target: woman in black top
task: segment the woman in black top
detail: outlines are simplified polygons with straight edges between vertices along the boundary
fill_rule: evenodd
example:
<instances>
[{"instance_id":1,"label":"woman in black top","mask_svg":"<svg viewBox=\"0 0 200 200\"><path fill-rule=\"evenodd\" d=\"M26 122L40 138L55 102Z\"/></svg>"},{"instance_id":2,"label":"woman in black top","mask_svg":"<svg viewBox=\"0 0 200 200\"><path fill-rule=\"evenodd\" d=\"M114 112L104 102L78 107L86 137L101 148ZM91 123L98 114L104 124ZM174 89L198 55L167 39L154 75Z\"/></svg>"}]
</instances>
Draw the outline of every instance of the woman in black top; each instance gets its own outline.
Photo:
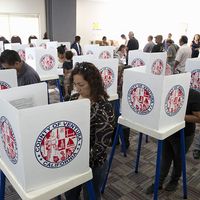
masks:
<instances>
[{"instance_id":1,"label":"woman in black top","mask_svg":"<svg viewBox=\"0 0 200 200\"><path fill-rule=\"evenodd\" d=\"M107 168L107 148L110 144L112 135L114 128L114 116L113 109L111 105L108 101L108 95L104 89L104 87L100 72L93 64L86 62L81 63L76 63L75 67L72 71L70 81L74 86L74 89L78 92L71 96L71 100L73 100L85 98L89 98L91 102L90 127L90 167L92 168L93 176L93 181L95 193L98 200L101 199L101 195L100 191L105 175ZM81 185L65 193L66 198L72 200L76 200L80 199ZM88 199L86 194L84 194L85 199Z\"/></svg>"},{"instance_id":2,"label":"woman in black top","mask_svg":"<svg viewBox=\"0 0 200 200\"><path fill-rule=\"evenodd\" d=\"M200 38L199 34L196 34L193 39L192 43L191 44L192 52L192 56L190 57L194 58L199 56L200 44Z\"/></svg>"}]
</instances>

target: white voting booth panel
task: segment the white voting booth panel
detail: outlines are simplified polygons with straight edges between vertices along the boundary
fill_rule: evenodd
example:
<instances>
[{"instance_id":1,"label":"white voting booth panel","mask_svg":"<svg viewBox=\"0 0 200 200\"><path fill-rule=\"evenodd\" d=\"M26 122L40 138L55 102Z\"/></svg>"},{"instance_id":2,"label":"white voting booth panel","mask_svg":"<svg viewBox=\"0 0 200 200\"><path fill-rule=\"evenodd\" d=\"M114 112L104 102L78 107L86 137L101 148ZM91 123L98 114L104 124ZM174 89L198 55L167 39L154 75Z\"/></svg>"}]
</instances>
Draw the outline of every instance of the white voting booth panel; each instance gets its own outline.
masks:
<instances>
[{"instance_id":1,"label":"white voting booth panel","mask_svg":"<svg viewBox=\"0 0 200 200\"><path fill-rule=\"evenodd\" d=\"M49 39L31 39L31 45L32 43L34 47L41 47L46 49L47 47L47 42L51 42L50 41Z\"/></svg>"},{"instance_id":2,"label":"white voting booth panel","mask_svg":"<svg viewBox=\"0 0 200 200\"><path fill-rule=\"evenodd\" d=\"M190 87L200 92L200 58L189 58L191 59L187 59L186 62L186 66L185 70L188 72L191 72L191 78Z\"/></svg>"},{"instance_id":3,"label":"white voting booth panel","mask_svg":"<svg viewBox=\"0 0 200 200\"><path fill-rule=\"evenodd\" d=\"M112 96L117 94L117 88L118 70L118 59L97 59L92 55L84 55L82 56L74 56L73 59L73 65L77 62L90 62L94 64L99 70L101 74L104 84L106 90L109 96Z\"/></svg>"},{"instance_id":4,"label":"white voting booth panel","mask_svg":"<svg viewBox=\"0 0 200 200\"><path fill-rule=\"evenodd\" d=\"M46 43L46 47L47 49L54 48L52 49L57 49L58 46L58 42L56 41L50 41Z\"/></svg>"},{"instance_id":5,"label":"white voting booth panel","mask_svg":"<svg viewBox=\"0 0 200 200\"><path fill-rule=\"evenodd\" d=\"M137 72L132 69L127 69L124 73L123 93L122 102L122 117L134 123L137 123L147 128L152 129L159 130L164 129L177 124L184 121L184 119L186 108L188 96L190 77L190 73L179 74L175 75L167 76L158 76L141 72Z\"/></svg>"},{"instance_id":6,"label":"white voting booth panel","mask_svg":"<svg viewBox=\"0 0 200 200\"><path fill-rule=\"evenodd\" d=\"M96 58L94 56L90 54L91 55L87 55L73 56L72 60L73 58L73 67L78 61L78 63L85 62L91 62Z\"/></svg>"},{"instance_id":7,"label":"white voting booth panel","mask_svg":"<svg viewBox=\"0 0 200 200\"><path fill-rule=\"evenodd\" d=\"M109 96L112 96L117 94L117 88L118 70L118 59L95 59L91 61L99 70L101 74L104 84L104 86Z\"/></svg>"},{"instance_id":8,"label":"white voting booth panel","mask_svg":"<svg viewBox=\"0 0 200 200\"><path fill-rule=\"evenodd\" d=\"M12 43L8 43L10 44L5 44L5 49L8 49L17 51L20 57L24 62L26 58L25 49L30 46L27 44L22 44Z\"/></svg>"},{"instance_id":9,"label":"white voting booth panel","mask_svg":"<svg viewBox=\"0 0 200 200\"><path fill-rule=\"evenodd\" d=\"M92 54L95 58L100 59L108 59L113 58L114 52L115 47L111 46L100 46L94 45L93 50L92 49L93 54ZM91 54L92 53L88 54L91 55Z\"/></svg>"},{"instance_id":10,"label":"white voting booth panel","mask_svg":"<svg viewBox=\"0 0 200 200\"><path fill-rule=\"evenodd\" d=\"M95 45L90 44L88 45L84 45L83 50L83 54L86 55L93 55L94 53L94 49L98 48L100 46L97 44L93 44Z\"/></svg>"},{"instance_id":11,"label":"white voting booth panel","mask_svg":"<svg viewBox=\"0 0 200 200\"><path fill-rule=\"evenodd\" d=\"M52 48L48 49L33 47L31 48L26 48L26 63L33 67L37 72L42 80L54 79L58 78L57 65L58 67L57 50Z\"/></svg>"},{"instance_id":12,"label":"white voting booth panel","mask_svg":"<svg viewBox=\"0 0 200 200\"><path fill-rule=\"evenodd\" d=\"M12 87L16 87L18 86L17 81L17 73L15 69L9 69L5 70L0 70L0 90L8 89Z\"/></svg>"},{"instance_id":13,"label":"white voting booth panel","mask_svg":"<svg viewBox=\"0 0 200 200\"><path fill-rule=\"evenodd\" d=\"M83 174L89 171L89 143L90 103L87 99L55 104L35 106L27 108L18 109L11 104L4 98L0 98L0 113L1 135L0 145L1 159L16 179L23 189L27 192L33 191L52 184L61 182L74 177L78 174ZM39 92L42 97L40 86L34 90L31 87L32 92L32 96ZM43 88L42 93L46 93L46 88ZM80 118L80 113L82 114Z\"/></svg>"},{"instance_id":14,"label":"white voting booth panel","mask_svg":"<svg viewBox=\"0 0 200 200\"><path fill-rule=\"evenodd\" d=\"M131 50L133 51L129 51L128 64L134 67L146 66L146 72L149 73L157 75L165 75L166 67L166 62L167 56L166 52L156 53L145 53L140 50Z\"/></svg>"},{"instance_id":15,"label":"white voting booth panel","mask_svg":"<svg viewBox=\"0 0 200 200\"><path fill-rule=\"evenodd\" d=\"M4 48L3 41L0 41L0 56L1 54L4 50Z\"/></svg>"}]
</instances>

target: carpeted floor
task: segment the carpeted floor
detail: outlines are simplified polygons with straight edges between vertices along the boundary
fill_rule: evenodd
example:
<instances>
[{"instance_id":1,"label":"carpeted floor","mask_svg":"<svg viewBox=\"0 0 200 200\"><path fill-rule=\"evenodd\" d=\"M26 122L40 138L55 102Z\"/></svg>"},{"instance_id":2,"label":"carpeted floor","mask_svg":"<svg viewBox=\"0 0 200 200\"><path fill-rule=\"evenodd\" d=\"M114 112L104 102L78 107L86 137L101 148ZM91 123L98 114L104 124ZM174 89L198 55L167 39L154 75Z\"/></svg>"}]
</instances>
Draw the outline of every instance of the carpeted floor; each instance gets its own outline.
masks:
<instances>
[{"instance_id":1,"label":"carpeted floor","mask_svg":"<svg viewBox=\"0 0 200 200\"><path fill-rule=\"evenodd\" d=\"M127 153L127 157L123 157L122 153L120 152L120 148L118 145L117 147L108 181L107 186L103 195L103 200L151 200L154 195L145 195L145 189L152 183L155 173L155 168L157 145L155 139L149 138L148 144L143 140L140 162L139 169L139 173L135 175L134 168L134 161L136 157L137 141L138 137L137 133L132 132L130 136L131 144L129 149ZM187 155L187 176L188 196L188 200L200 200L200 160L194 160L191 151L193 149L193 145ZM183 199L182 190L182 185L181 180L178 189L174 192L167 192L163 190L159 192L159 200L178 200ZM15 191L9 182L7 182L6 187L6 191L5 200L19 200L20 198ZM58 102L58 97L56 94L52 94L51 103ZM200 126L198 126L195 137L200 137ZM65 199L63 195L61 199Z\"/></svg>"}]
</instances>

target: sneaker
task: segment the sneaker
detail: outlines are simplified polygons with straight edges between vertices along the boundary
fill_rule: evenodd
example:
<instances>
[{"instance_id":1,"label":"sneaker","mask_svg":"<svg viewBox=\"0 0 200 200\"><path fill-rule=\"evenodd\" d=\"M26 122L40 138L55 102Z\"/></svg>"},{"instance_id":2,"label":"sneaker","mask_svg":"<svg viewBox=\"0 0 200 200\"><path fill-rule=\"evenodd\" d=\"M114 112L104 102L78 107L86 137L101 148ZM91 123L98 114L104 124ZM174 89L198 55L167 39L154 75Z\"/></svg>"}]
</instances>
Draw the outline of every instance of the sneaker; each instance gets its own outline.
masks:
<instances>
[{"instance_id":1,"label":"sneaker","mask_svg":"<svg viewBox=\"0 0 200 200\"><path fill-rule=\"evenodd\" d=\"M200 159L200 150L195 149L194 151L193 149L193 158L196 159Z\"/></svg>"},{"instance_id":2,"label":"sneaker","mask_svg":"<svg viewBox=\"0 0 200 200\"><path fill-rule=\"evenodd\" d=\"M171 180L167 183L167 184L165 188L166 191L175 191L176 190L178 185L178 181L176 180L177 181Z\"/></svg>"},{"instance_id":3,"label":"sneaker","mask_svg":"<svg viewBox=\"0 0 200 200\"><path fill-rule=\"evenodd\" d=\"M146 190L146 194L148 195L149 194L153 194L154 192L154 184L150 185ZM162 190L162 185L159 185L159 186L158 190Z\"/></svg>"}]
</instances>

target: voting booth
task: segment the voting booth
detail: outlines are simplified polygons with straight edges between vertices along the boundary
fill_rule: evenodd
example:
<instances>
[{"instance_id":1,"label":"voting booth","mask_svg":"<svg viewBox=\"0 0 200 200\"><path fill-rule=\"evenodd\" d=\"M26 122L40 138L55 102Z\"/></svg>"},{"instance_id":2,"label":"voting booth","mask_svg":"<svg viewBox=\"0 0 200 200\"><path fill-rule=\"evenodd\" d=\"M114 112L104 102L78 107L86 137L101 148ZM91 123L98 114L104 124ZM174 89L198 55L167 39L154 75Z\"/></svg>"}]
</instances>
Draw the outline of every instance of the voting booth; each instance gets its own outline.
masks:
<instances>
[{"instance_id":1,"label":"voting booth","mask_svg":"<svg viewBox=\"0 0 200 200\"><path fill-rule=\"evenodd\" d=\"M86 55L94 55L94 50L100 46L97 44L92 45L94 44L88 44L90 45L84 45L83 50L83 54Z\"/></svg>"},{"instance_id":2,"label":"voting booth","mask_svg":"<svg viewBox=\"0 0 200 200\"><path fill-rule=\"evenodd\" d=\"M33 47L31 48L26 48L26 63L28 64L36 70L42 80L47 80L54 79L58 78L58 74L57 70L58 64L57 54L57 50L52 48L48 49Z\"/></svg>"},{"instance_id":3,"label":"voting booth","mask_svg":"<svg viewBox=\"0 0 200 200\"><path fill-rule=\"evenodd\" d=\"M5 70L0 70L0 90L8 89L12 87L16 87L18 86L17 81L17 73L15 69L9 69Z\"/></svg>"},{"instance_id":4,"label":"voting booth","mask_svg":"<svg viewBox=\"0 0 200 200\"><path fill-rule=\"evenodd\" d=\"M58 42L56 41L50 41L46 43L46 47L47 49L54 48L52 49L57 49L58 46Z\"/></svg>"},{"instance_id":5,"label":"voting booth","mask_svg":"<svg viewBox=\"0 0 200 200\"><path fill-rule=\"evenodd\" d=\"M190 73L186 73L173 75L169 76L158 76L141 72L137 72L132 69L128 69L124 71L123 93L122 102L122 117L126 120L139 124L147 128L157 130L164 129L177 124L184 121L189 89Z\"/></svg>"},{"instance_id":6,"label":"voting booth","mask_svg":"<svg viewBox=\"0 0 200 200\"><path fill-rule=\"evenodd\" d=\"M3 41L0 41L0 56L1 54L4 50L4 48Z\"/></svg>"},{"instance_id":7,"label":"voting booth","mask_svg":"<svg viewBox=\"0 0 200 200\"><path fill-rule=\"evenodd\" d=\"M191 59L187 59L186 62L185 71L190 72L191 74L191 78L190 87L200 92L200 58L189 58Z\"/></svg>"},{"instance_id":8,"label":"voting booth","mask_svg":"<svg viewBox=\"0 0 200 200\"><path fill-rule=\"evenodd\" d=\"M84 46L84 54L87 55L92 55L97 59L109 59L113 58L114 52L115 47L111 46L106 46L90 45L86 45L88 46Z\"/></svg>"},{"instance_id":9,"label":"voting booth","mask_svg":"<svg viewBox=\"0 0 200 200\"><path fill-rule=\"evenodd\" d=\"M73 59L73 64L74 66L76 62L82 63L80 62L89 62L94 64L99 70L101 74L104 84L104 86L109 96L112 96L117 94L117 88L118 70L118 59L97 59L92 55L83 55L81 56L74 56Z\"/></svg>"},{"instance_id":10,"label":"voting booth","mask_svg":"<svg viewBox=\"0 0 200 200\"><path fill-rule=\"evenodd\" d=\"M35 47L41 47L46 49L47 47L47 42L51 42L50 41L49 39L31 39L31 44Z\"/></svg>"},{"instance_id":11,"label":"voting booth","mask_svg":"<svg viewBox=\"0 0 200 200\"><path fill-rule=\"evenodd\" d=\"M26 57L25 52L25 48L29 47L29 45L28 44L24 44L12 43L8 43L10 44L5 44L5 49L16 50L14 51L18 52L19 56L20 56L21 60L25 61Z\"/></svg>"},{"instance_id":12,"label":"voting booth","mask_svg":"<svg viewBox=\"0 0 200 200\"><path fill-rule=\"evenodd\" d=\"M166 62L167 56L166 52L156 53L145 53L140 50L131 50L133 51L129 51L128 61L128 65L130 65L134 67L146 66L146 72L149 73L157 75L165 75L166 67Z\"/></svg>"},{"instance_id":13,"label":"voting booth","mask_svg":"<svg viewBox=\"0 0 200 200\"><path fill-rule=\"evenodd\" d=\"M0 124L1 129L0 150L2 162L6 165L10 172L16 179L23 189L28 192L42 188L52 184L72 179L79 174L87 172L90 170L89 165L89 153L90 113L90 103L88 99L79 100L75 101L56 104L47 105L47 97L46 92L47 88L46 83L40 83L31 85L14 88L0 93ZM80 118L80 113L82 114Z\"/></svg>"},{"instance_id":14,"label":"voting booth","mask_svg":"<svg viewBox=\"0 0 200 200\"><path fill-rule=\"evenodd\" d=\"M92 62L95 58L93 55L89 54L87 55L73 56L72 61L73 59L73 65L74 67L75 63L80 62L78 63L85 62Z\"/></svg>"}]
</instances>

